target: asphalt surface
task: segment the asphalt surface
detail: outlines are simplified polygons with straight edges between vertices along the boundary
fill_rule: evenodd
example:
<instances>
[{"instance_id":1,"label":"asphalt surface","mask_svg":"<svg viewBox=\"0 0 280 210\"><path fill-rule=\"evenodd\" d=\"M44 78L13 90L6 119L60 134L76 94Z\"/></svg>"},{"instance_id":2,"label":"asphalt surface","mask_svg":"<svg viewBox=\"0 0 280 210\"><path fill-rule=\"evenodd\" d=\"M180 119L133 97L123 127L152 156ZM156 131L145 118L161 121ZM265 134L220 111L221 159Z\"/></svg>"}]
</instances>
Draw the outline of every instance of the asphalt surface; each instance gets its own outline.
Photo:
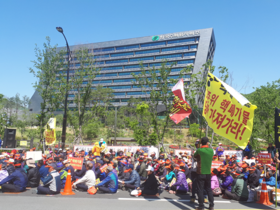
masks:
<instances>
[{"instance_id":1,"label":"asphalt surface","mask_svg":"<svg viewBox=\"0 0 280 210\"><path fill-rule=\"evenodd\" d=\"M115 194L101 194L91 195L84 192L75 192L75 195L67 196L58 195L52 196L32 194L32 189L19 194L10 194L0 193L0 203L1 209L23 210L32 209L45 210L43 209L54 210L58 209L69 210L80 210L93 207L101 210L105 209L112 210L135 209L135 210L146 209L158 209L162 210L179 209L195 209L198 205L197 201L193 204L189 203L190 195L173 195L165 191L161 192L159 197L131 197L128 192L120 190ZM215 209L275 209L275 205L267 206L255 203L238 202L230 200L226 200L219 197L215 197ZM209 204L205 204L205 208L209 208Z\"/></svg>"}]
</instances>

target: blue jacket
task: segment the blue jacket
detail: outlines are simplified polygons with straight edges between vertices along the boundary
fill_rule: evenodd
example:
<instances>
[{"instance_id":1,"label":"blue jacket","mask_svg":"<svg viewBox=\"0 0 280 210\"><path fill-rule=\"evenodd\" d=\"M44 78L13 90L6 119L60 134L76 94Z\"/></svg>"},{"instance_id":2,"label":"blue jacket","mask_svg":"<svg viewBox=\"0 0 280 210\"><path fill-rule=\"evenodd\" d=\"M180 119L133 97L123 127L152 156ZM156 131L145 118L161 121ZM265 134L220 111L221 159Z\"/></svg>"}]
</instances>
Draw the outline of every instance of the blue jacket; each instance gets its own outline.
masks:
<instances>
[{"instance_id":1,"label":"blue jacket","mask_svg":"<svg viewBox=\"0 0 280 210\"><path fill-rule=\"evenodd\" d=\"M270 179L265 178L266 185L275 186L276 179L274 178L276 177L271 176L273 177L268 178ZM259 181L260 185L263 181L263 178L260 178Z\"/></svg>"},{"instance_id":2,"label":"blue jacket","mask_svg":"<svg viewBox=\"0 0 280 210\"><path fill-rule=\"evenodd\" d=\"M0 185L2 185L8 182L11 184L12 184L16 185L20 187L20 191L24 191L26 188L28 180L27 174L25 173L23 169L19 168L21 169L16 169L13 173L4 179L0 182Z\"/></svg>"},{"instance_id":3,"label":"blue jacket","mask_svg":"<svg viewBox=\"0 0 280 210\"><path fill-rule=\"evenodd\" d=\"M242 172L242 174L244 174L243 180L244 179L246 181L248 179L249 173L250 172Z\"/></svg>"},{"instance_id":4,"label":"blue jacket","mask_svg":"<svg viewBox=\"0 0 280 210\"><path fill-rule=\"evenodd\" d=\"M128 184L135 185L136 187L140 187L140 177L138 173L134 170L133 170L130 175L129 179L124 181L126 183L124 184Z\"/></svg>"},{"instance_id":5,"label":"blue jacket","mask_svg":"<svg viewBox=\"0 0 280 210\"><path fill-rule=\"evenodd\" d=\"M222 184L221 185L222 188L226 189L231 192L231 186L233 182L233 180L232 176L228 175L230 176L225 177L225 178Z\"/></svg>"},{"instance_id":6,"label":"blue jacket","mask_svg":"<svg viewBox=\"0 0 280 210\"><path fill-rule=\"evenodd\" d=\"M42 182L43 180L49 173L48 167L47 169L44 165L40 167L39 170L40 178Z\"/></svg>"},{"instance_id":7,"label":"blue jacket","mask_svg":"<svg viewBox=\"0 0 280 210\"><path fill-rule=\"evenodd\" d=\"M118 188L118 179L116 175L112 172L110 172L104 180L97 185L95 186L98 187L102 186L104 185L109 188L109 189L112 193L116 193Z\"/></svg>"},{"instance_id":8,"label":"blue jacket","mask_svg":"<svg viewBox=\"0 0 280 210\"><path fill-rule=\"evenodd\" d=\"M219 147L219 145L216 149L216 155L221 156L223 155L224 149L223 147Z\"/></svg>"}]
</instances>

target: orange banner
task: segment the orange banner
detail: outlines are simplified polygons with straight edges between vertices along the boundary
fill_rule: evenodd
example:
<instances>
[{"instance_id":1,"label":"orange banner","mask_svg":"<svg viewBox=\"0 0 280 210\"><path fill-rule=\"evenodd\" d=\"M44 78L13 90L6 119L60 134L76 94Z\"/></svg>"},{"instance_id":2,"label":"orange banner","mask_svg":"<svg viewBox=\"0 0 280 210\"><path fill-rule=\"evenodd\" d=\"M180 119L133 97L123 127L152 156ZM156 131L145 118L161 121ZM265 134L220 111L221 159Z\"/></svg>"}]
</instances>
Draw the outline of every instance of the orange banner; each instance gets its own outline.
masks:
<instances>
[{"instance_id":1,"label":"orange banner","mask_svg":"<svg viewBox=\"0 0 280 210\"><path fill-rule=\"evenodd\" d=\"M68 155L68 159L71 165L74 169L81 170L83 165L83 158L79 158L69 157Z\"/></svg>"}]
</instances>

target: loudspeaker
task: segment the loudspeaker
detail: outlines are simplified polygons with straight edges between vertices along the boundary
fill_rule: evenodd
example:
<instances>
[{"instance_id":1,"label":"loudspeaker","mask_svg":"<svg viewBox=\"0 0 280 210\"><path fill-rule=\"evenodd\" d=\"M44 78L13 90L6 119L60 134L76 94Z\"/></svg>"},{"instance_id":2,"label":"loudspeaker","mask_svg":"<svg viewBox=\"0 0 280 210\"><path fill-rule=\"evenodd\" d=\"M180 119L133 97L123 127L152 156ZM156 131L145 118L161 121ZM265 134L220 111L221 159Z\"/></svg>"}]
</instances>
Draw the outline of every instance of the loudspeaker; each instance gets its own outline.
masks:
<instances>
[{"instance_id":1,"label":"loudspeaker","mask_svg":"<svg viewBox=\"0 0 280 210\"><path fill-rule=\"evenodd\" d=\"M5 129L4 137L3 148L15 148L16 146L16 138L15 140L16 134L16 129Z\"/></svg>"}]
</instances>

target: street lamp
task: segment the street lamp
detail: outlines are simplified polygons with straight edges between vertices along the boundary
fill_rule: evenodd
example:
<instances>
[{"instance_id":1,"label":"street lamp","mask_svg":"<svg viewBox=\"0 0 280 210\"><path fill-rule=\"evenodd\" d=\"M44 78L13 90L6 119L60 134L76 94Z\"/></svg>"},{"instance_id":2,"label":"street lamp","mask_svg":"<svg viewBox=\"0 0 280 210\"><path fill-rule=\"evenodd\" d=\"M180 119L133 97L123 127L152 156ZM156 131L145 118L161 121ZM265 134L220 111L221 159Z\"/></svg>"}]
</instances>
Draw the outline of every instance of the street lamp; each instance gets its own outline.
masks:
<instances>
[{"instance_id":1,"label":"street lamp","mask_svg":"<svg viewBox=\"0 0 280 210\"><path fill-rule=\"evenodd\" d=\"M65 100L64 109L63 125L62 130L62 149L64 149L65 145L66 136L66 132L67 116L67 106L68 92L66 88ZM69 79L69 71L71 58L70 53L70 49L66 38L63 32L63 29L60 27L56 27L57 31L61 33L64 37L66 42L68 58L68 62L67 75L67 83L66 83L68 87Z\"/></svg>"}]
</instances>

